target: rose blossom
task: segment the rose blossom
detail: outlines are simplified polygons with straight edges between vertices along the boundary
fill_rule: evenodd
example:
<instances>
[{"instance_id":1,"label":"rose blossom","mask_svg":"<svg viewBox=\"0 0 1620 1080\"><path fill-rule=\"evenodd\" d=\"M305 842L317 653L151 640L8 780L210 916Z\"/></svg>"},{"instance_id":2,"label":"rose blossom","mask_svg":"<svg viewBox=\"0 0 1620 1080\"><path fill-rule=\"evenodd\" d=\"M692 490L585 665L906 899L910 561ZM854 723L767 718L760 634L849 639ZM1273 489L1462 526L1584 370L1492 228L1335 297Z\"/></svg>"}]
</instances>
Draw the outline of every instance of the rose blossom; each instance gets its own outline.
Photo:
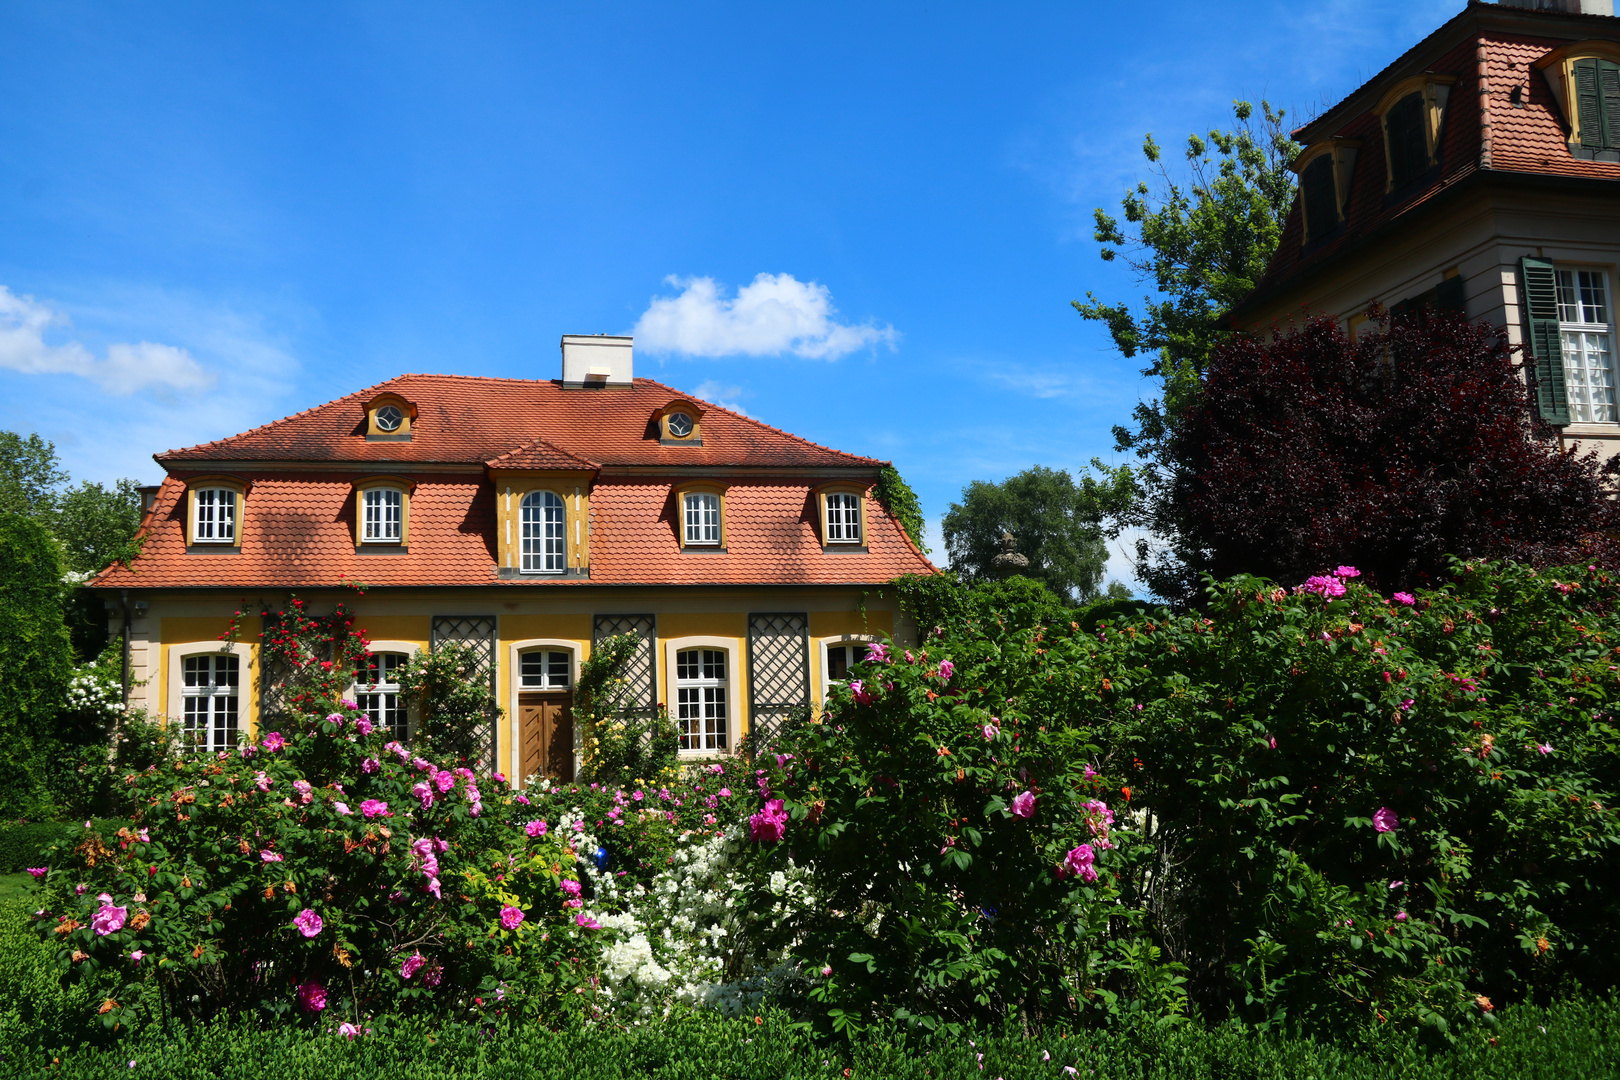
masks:
<instances>
[{"instance_id":1,"label":"rose blossom","mask_svg":"<svg viewBox=\"0 0 1620 1080\"><path fill-rule=\"evenodd\" d=\"M549 827L544 820L537 819L529 822L525 825L525 832L530 838L542 837L546 835Z\"/></svg>"},{"instance_id":2,"label":"rose blossom","mask_svg":"<svg viewBox=\"0 0 1620 1080\"><path fill-rule=\"evenodd\" d=\"M784 837L788 819L783 799L770 799L760 811L751 816L749 820L752 839L758 842L778 842Z\"/></svg>"},{"instance_id":3,"label":"rose blossom","mask_svg":"<svg viewBox=\"0 0 1620 1080\"><path fill-rule=\"evenodd\" d=\"M257 771L255 781L258 790L266 793L274 782L272 779L268 778L265 772L261 771Z\"/></svg>"},{"instance_id":4,"label":"rose blossom","mask_svg":"<svg viewBox=\"0 0 1620 1080\"><path fill-rule=\"evenodd\" d=\"M454 785L455 779L454 774L446 770L439 770L432 775L432 780L439 793L448 793Z\"/></svg>"},{"instance_id":5,"label":"rose blossom","mask_svg":"<svg viewBox=\"0 0 1620 1080\"><path fill-rule=\"evenodd\" d=\"M260 852L261 860L266 863L283 861L283 855L267 849Z\"/></svg>"},{"instance_id":6,"label":"rose blossom","mask_svg":"<svg viewBox=\"0 0 1620 1080\"><path fill-rule=\"evenodd\" d=\"M355 718L355 725L358 732L362 737L371 735L374 729L374 725L369 716L363 714Z\"/></svg>"},{"instance_id":7,"label":"rose blossom","mask_svg":"<svg viewBox=\"0 0 1620 1080\"><path fill-rule=\"evenodd\" d=\"M142 961L147 954L142 950L137 949L132 951L129 955L129 959L137 965Z\"/></svg>"},{"instance_id":8,"label":"rose blossom","mask_svg":"<svg viewBox=\"0 0 1620 1080\"><path fill-rule=\"evenodd\" d=\"M1405 592L1397 592L1392 595L1392 600L1397 603L1408 606L1415 605L1415 598L1412 594Z\"/></svg>"},{"instance_id":9,"label":"rose blossom","mask_svg":"<svg viewBox=\"0 0 1620 1080\"><path fill-rule=\"evenodd\" d=\"M590 930L600 929L600 924L593 918L582 911L576 915L576 924L585 929Z\"/></svg>"},{"instance_id":10,"label":"rose blossom","mask_svg":"<svg viewBox=\"0 0 1620 1080\"><path fill-rule=\"evenodd\" d=\"M1011 806L1011 812L1018 817L1027 818L1033 816L1036 800L1034 794L1027 790L1014 797Z\"/></svg>"},{"instance_id":11,"label":"rose blossom","mask_svg":"<svg viewBox=\"0 0 1620 1080\"><path fill-rule=\"evenodd\" d=\"M270 732L264 736L262 742L265 749L271 752L277 752L283 748L286 744L286 740L282 734L278 732Z\"/></svg>"},{"instance_id":12,"label":"rose blossom","mask_svg":"<svg viewBox=\"0 0 1620 1080\"><path fill-rule=\"evenodd\" d=\"M1373 816L1373 824L1376 831L1380 833L1391 832L1398 828L1399 818L1395 811L1386 806L1379 809Z\"/></svg>"},{"instance_id":13,"label":"rose blossom","mask_svg":"<svg viewBox=\"0 0 1620 1080\"><path fill-rule=\"evenodd\" d=\"M34 868L27 868L25 872L36 878L42 878L47 875L49 871L49 867L38 867Z\"/></svg>"},{"instance_id":14,"label":"rose blossom","mask_svg":"<svg viewBox=\"0 0 1620 1080\"><path fill-rule=\"evenodd\" d=\"M334 801L332 805L335 811L339 814L345 816L350 816L352 812L346 803L342 801Z\"/></svg>"},{"instance_id":15,"label":"rose blossom","mask_svg":"<svg viewBox=\"0 0 1620 1080\"><path fill-rule=\"evenodd\" d=\"M1356 567L1340 565L1335 571L1335 575L1342 579L1349 579L1361 576L1361 572Z\"/></svg>"},{"instance_id":16,"label":"rose blossom","mask_svg":"<svg viewBox=\"0 0 1620 1080\"><path fill-rule=\"evenodd\" d=\"M500 922L504 930L515 930L523 923L525 916L520 909L511 905L503 905L500 915Z\"/></svg>"},{"instance_id":17,"label":"rose blossom","mask_svg":"<svg viewBox=\"0 0 1620 1080\"><path fill-rule=\"evenodd\" d=\"M295 780L292 785L294 789L299 795L301 804L308 804L313 800L312 786L307 780Z\"/></svg>"},{"instance_id":18,"label":"rose blossom","mask_svg":"<svg viewBox=\"0 0 1620 1080\"><path fill-rule=\"evenodd\" d=\"M1078 877L1087 884L1094 883L1098 876L1093 866L1095 853L1089 844L1080 844L1068 852L1058 871L1060 877Z\"/></svg>"},{"instance_id":19,"label":"rose blossom","mask_svg":"<svg viewBox=\"0 0 1620 1080\"><path fill-rule=\"evenodd\" d=\"M868 663L888 664L892 662L886 644L881 642L874 642L868 646L865 659Z\"/></svg>"},{"instance_id":20,"label":"rose blossom","mask_svg":"<svg viewBox=\"0 0 1620 1080\"><path fill-rule=\"evenodd\" d=\"M305 908L293 920L294 926L307 938L312 938L319 935L323 927L323 922L319 914L311 909Z\"/></svg>"},{"instance_id":21,"label":"rose blossom","mask_svg":"<svg viewBox=\"0 0 1620 1080\"><path fill-rule=\"evenodd\" d=\"M102 894L102 905L92 918L91 927L98 936L107 936L120 930L126 922L128 911L127 906L114 906L107 894Z\"/></svg>"},{"instance_id":22,"label":"rose blossom","mask_svg":"<svg viewBox=\"0 0 1620 1080\"><path fill-rule=\"evenodd\" d=\"M388 804L379 800L367 799L361 803L361 811L365 818L369 819L379 816L389 816Z\"/></svg>"},{"instance_id":23,"label":"rose blossom","mask_svg":"<svg viewBox=\"0 0 1620 1080\"><path fill-rule=\"evenodd\" d=\"M355 1037L360 1034L360 1029L352 1023L344 1022L338 1026L338 1033L352 1042Z\"/></svg>"},{"instance_id":24,"label":"rose blossom","mask_svg":"<svg viewBox=\"0 0 1620 1080\"><path fill-rule=\"evenodd\" d=\"M873 699L871 694L866 690L862 680L855 679L848 682L848 686L855 701L860 704L865 705L871 704Z\"/></svg>"},{"instance_id":25,"label":"rose blossom","mask_svg":"<svg viewBox=\"0 0 1620 1080\"><path fill-rule=\"evenodd\" d=\"M581 895L582 889L581 883L576 880L570 879L565 879L560 882L560 890L568 896L577 898Z\"/></svg>"},{"instance_id":26,"label":"rose blossom","mask_svg":"<svg viewBox=\"0 0 1620 1080\"><path fill-rule=\"evenodd\" d=\"M361 771L366 774L374 774L380 769L380 760L368 757L362 762Z\"/></svg>"},{"instance_id":27,"label":"rose blossom","mask_svg":"<svg viewBox=\"0 0 1620 1080\"><path fill-rule=\"evenodd\" d=\"M314 980L309 980L297 986L297 995L300 1006L307 1013L318 1013L324 1010L326 1006L326 991L322 984Z\"/></svg>"},{"instance_id":28,"label":"rose blossom","mask_svg":"<svg viewBox=\"0 0 1620 1080\"><path fill-rule=\"evenodd\" d=\"M412 793L420 799L422 810L427 810L434 805L435 798L430 786L424 782L419 782L412 786Z\"/></svg>"},{"instance_id":29,"label":"rose blossom","mask_svg":"<svg viewBox=\"0 0 1620 1080\"><path fill-rule=\"evenodd\" d=\"M401 977L407 980L411 979L414 975L426 962L425 958L418 952L405 959L400 970Z\"/></svg>"},{"instance_id":30,"label":"rose blossom","mask_svg":"<svg viewBox=\"0 0 1620 1080\"><path fill-rule=\"evenodd\" d=\"M949 681L952 677L954 673L954 665L952 661L948 660L944 660L940 662L939 669L940 678L944 681Z\"/></svg>"}]
</instances>

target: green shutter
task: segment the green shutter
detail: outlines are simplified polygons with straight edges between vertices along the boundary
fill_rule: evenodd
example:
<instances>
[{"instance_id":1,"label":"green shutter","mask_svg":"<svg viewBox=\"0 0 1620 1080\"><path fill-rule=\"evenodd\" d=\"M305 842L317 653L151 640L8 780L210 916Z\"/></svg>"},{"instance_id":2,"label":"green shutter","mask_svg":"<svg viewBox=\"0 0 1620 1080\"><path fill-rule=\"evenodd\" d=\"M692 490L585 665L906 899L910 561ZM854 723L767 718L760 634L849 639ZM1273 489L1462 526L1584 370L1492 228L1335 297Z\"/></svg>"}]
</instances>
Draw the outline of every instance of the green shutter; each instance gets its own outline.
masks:
<instances>
[{"instance_id":1,"label":"green shutter","mask_svg":"<svg viewBox=\"0 0 1620 1080\"><path fill-rule=\"evenodd\" d=\"M1542 418L1550 424L1564 426L1570 423L1563 364L1556 289L1553 265L1549 260L1530 257L1520 259L1520 277L1535 373L1537 408Z\"/></svg>"},{"instance_id":2,"label":"green shutter","mask_svg":"<svg viewBox=\"0 0 1620 1080\"><path fill-rule=\"evenodd\" d=\"M1605 149L1613 150L1620 149L1620 65L1609 61L1597 61L1598 93L1603 114L1603 136Z\"/></svg>"},{"instance_id":3,"label":"green shutter","mask_svg":"<svg viewBox=\"0 0 1620 1080\"><path fill-rule=\"evenodd\" d=\"M1580 144L1584 150L1601 150L1604 145L1604 130L1602 100L1599 92L1598 61L1594 59L1579 60L1573 65L1576 93L1576 109L1580 131Z\"/></svg>"},{"instance_id":4,"label":"green shutter","mask_svg":"<svg viewBox=\"0 0 1620 1080\"><path fill-rule=\"evenodd\" d=\"M1339 225L1339 214L1333 173L1334 161L1331 153L1324 153L1311 162L1304 171L1301 180L1302 199L1304 208L1307 242L1316 241L1334 231Z\"/></svg>"}]
</instances>

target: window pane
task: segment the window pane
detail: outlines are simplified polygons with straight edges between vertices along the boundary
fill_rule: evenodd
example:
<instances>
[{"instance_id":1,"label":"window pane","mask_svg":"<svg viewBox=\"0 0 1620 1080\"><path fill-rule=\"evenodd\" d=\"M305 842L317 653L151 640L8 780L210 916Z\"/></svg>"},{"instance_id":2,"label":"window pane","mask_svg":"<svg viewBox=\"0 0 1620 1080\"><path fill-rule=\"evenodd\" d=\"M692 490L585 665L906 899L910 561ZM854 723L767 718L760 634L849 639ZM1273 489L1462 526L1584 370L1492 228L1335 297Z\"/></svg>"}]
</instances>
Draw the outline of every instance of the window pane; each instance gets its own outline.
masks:
<instances>
[{"instance_id":1,"label":"window pane","mask_svg":"<svg viewBox=\"0 0 1620 1080\"><path fill-rule=\"evenodd\" d=\"M1581 302L1581 321L1590 324L1608 324L1604 277L1602 271L1581 271L1579 275Z\"/></svg>"},{"instance_id":2,"label":"window pane","mask_svg":"<svg viewBox=\"0 0 1620 1080\"><path fill-rule=\"evenodd\" d=\"M402 536L402 518L403 492L391 489L371 489L363 492L364 520L363 538L367 540L399 540Z\"/></svg>"},{"instance_id":3,"label":"window pane","mask_svg":"<svg viewBox=\"0 0 1620 1080\"><path fill-rule=\"evenodd\" d=\"M521 674L521 684L526 687L544 687L546 674L545 667L545 654L540 652L525 652L520 656Z\"/></svg>"},{"instance_id":4,"label":"window pane","mask_svg":"<svg viewBox=\"0 0 1620 1080\"><path fill-rule=\"evenodd\" d=\"M1557 270L1555 274L1560 322L1580 323L1574 272L1570 270Z\"/></svg>"},{"instance_id":5,"label":"window pane","mask_svg":"<svg viewBox=\"0 0 1620 1080\"><path fill-rule=\"evenodd\" d=\"M570 655L566 652L554 651L546 654L548 667L547 684L553 688L568 688L570 681Z\"/></svg>"},{"instance_id":6,"label":"window pane","mask_svg":"<svg viewBox=\"0 0 1620 1080\"><path fill-rule=\"evenodd\" d=\"M1614 365L1611 355L1609 334L1565 329L1562 334L1562 347L1567 393L1572 419L1577 422L1616 422L1620 417L1616 402Z\"/></svg>"},{"instance_id":7,"label":"window pane","mask_svg":"<svg viewBox=\"0 0 1620 1080\"><path fill-rule=\"evenodd\" d=\"M849 664L845 646L833 646L828 648L828 668L827 677L829 681L839 682L847 679Z\"/></svg>"},{"instance_id":8,"label":"window pane","mask_svg":"<svg viewBox=\"0 0 1620 1080\"><path fill-rule=\"evenodd\" d=\"M685 498L685 534L687 544L718 544L720 540L720 501L718 495L703 493L690 493Z\"/></svg>"}]
</instances>

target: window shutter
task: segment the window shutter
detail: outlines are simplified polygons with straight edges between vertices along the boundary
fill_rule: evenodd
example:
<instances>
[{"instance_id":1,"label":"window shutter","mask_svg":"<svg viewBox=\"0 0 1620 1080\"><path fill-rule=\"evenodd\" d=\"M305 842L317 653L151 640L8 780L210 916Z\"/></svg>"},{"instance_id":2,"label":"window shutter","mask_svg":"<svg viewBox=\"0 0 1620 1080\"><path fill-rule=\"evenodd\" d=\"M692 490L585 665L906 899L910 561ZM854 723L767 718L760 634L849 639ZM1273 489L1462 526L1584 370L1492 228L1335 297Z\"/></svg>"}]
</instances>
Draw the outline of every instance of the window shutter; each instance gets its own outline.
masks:
<instances>
[{"instance_id":1,"label":"window shutter","mask_svg":"<svg viewBox=\"0 0 1620 1080\"><path fill-rule=\"evenodd\" d=\"M1463 313L1466 309L1465 279L1459 275L1444 280L1437 285L1434 291L1434 305L1437 310L1446 310Z\"/></svg>"},{"instance_id":2,"label":"window shutter","mask_svg":"<svg viewBox=\"0 0 1620 1080\"><path fill-rule=\"evenodd\" d=\"M1573 65L1580 132L1580 144L1584 150L1602 150L1604 142L1602 99L1599 92L1598 61L1594 59L1579 60Z\"/></svg>"},{"instance_id":3,"label":"window shutter","mask_svg":"<svg viewBox=\"0 0 1620 1080\"><path fill-rule=\"evenodd\" d=\"M1318 240L1335 230L1339 224L1339 217L1333 172L1334 161L1331 153L1324 153L1311 162L1305 169L1301 184L1305 219L1307 242Z\"/></svg>"},{"instance_id":4,"label":"window shutter","mask_svg":"<svg viewBox=\"0 0 1620 1080\"><path fill-rule=\"evenodd\" d=\"M1600 99L1603 122L1602 135L1605 149L1612 150L1620 149L1620 65L1609 61L1597 61L1598 95Z\"/></svg>"},{"instance_id":5,"label":"window shutter","mask_svg":"<svg viewBox=\"0 0 1620 1080\"><path fill-rule=\"evenodd\" d=\"M1557 426L1570 424L1563 365L1555 277L1552 263L1544 259L1525 257L1520 260L1520 274L1536 380L1537 411L1546 422Z\"/></svg>"}]
</instances>

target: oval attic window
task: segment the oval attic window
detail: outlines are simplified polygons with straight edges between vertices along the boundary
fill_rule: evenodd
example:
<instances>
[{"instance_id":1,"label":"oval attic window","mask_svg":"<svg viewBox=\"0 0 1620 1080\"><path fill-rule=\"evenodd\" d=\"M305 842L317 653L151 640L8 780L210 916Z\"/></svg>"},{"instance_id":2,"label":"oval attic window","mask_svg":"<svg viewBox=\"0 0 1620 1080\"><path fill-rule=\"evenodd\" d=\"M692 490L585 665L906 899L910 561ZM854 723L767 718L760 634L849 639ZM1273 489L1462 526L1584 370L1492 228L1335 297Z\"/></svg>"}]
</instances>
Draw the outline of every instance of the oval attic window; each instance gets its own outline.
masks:
<instances>
[{"instance_id":1,"label":"oval attic window","mask_svg":"<svg viewBox=\"0 0 1620 1080\"><path fill-rule=\"evenodd\" d=\"M669 415L667 420L668 430L671 436L677 438L686 438L693 432L693 420L689 415L683 412L676 412Z\"/></svg>"},{"instance_id":2,"label":"oval attic window","mask_svg":"<svg viewBox=\"0 0 1620 1080\"><path fill-rule=\"evenodd\" d=\"M393 405L384 405L376 411L375 418L377 428L385 432L393 432L399 429L403 419L403 415L400 409Z\"/></svg>"}]
</instances>

